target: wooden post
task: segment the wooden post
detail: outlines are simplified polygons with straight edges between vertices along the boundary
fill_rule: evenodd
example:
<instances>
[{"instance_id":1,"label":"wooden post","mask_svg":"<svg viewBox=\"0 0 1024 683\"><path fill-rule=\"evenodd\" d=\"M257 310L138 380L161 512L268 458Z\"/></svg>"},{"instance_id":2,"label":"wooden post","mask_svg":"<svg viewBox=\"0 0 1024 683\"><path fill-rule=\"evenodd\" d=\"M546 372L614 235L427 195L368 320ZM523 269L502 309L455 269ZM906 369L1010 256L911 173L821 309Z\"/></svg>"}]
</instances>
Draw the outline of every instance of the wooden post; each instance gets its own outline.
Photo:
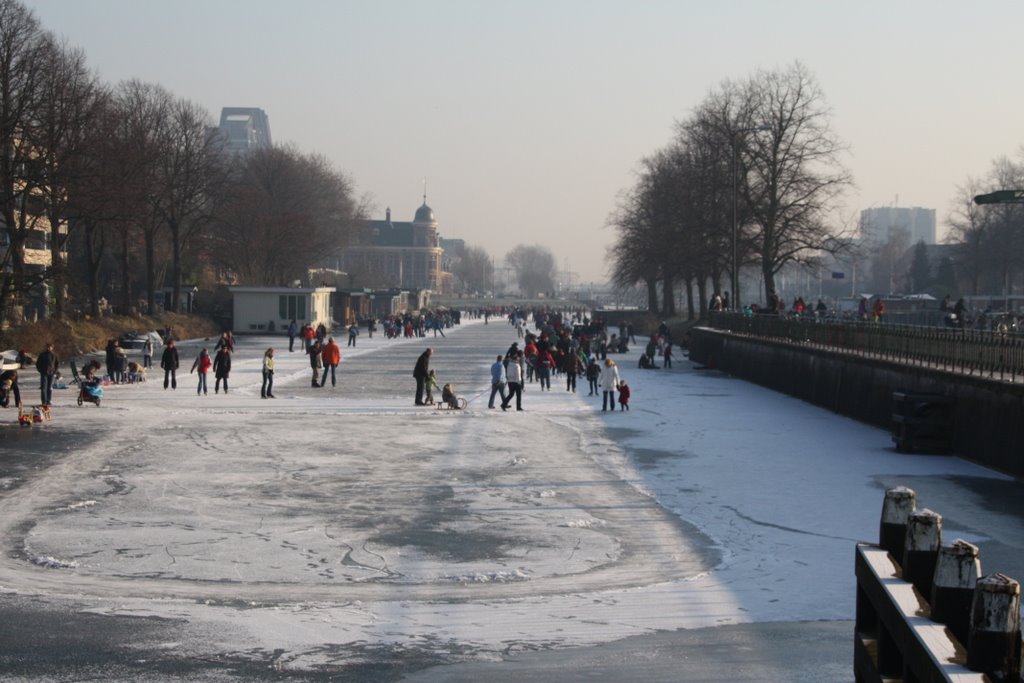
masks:
<instances>
[{"instance_id":1,"label":"wooden post","mask_svg":"<svg viewBox=\"0 0 1024 683\"><path fill-rule=\"evenodd\" d=\"M967 655L967 666L972 670L999 676L999 680L1016 681L1020 673L1020 584L1012 578L996 573L977 580L972 609L970 631Z\"/></svg>"},{"instance_id":2,"label":"wooden post","mask_svg":"<svg viewBox=\"0 0 1024 683\"><path fill-rule=\"evenodd\" d=\"M934 583L931 597L932 619L948 626L960 643L966 645L968 639L975 585L981 573L981 566L978 547L962 540L957 540L948 546L942 546L939 550L934 575Z\"/></svg>"},{"instance_id":3,"label":"wooden post","mask_svg":"<svg viewBox=\"0 0 1024 683\"><path fill-rule=\"evenodd\" d=\"M926 600L931 595L938 550L941 544L942 516L930 510L925 509L911 514L907 526L902 578L912 583Z\"/></svg>"},{"instance_id":4,"label":"wooden post","mask_svg":"<svg viewBox=\"0 0 1024 683\"><path fill-rule=\"evenodd\" d=\"M886 490L882 511L880 527L880 545L892 555L898 564L902 566L906 534L907 523L916 506L916 495L913 490L902 486Z\"/></svg>"}]
</instances>

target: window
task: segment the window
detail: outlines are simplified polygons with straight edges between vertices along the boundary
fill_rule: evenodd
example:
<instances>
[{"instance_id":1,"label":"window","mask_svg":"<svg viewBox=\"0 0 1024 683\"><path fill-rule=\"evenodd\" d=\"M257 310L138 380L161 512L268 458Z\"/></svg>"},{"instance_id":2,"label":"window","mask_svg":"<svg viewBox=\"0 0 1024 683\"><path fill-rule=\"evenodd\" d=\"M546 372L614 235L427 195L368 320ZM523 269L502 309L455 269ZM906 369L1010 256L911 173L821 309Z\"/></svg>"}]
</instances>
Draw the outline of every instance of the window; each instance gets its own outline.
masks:
<instances>
[{"instance_id":1,"label":"window","mask_svg":"<svg viewBox=\"0 0 1024 683\"><path fill-rule=\"evenodd\" d=\"M283 320L302 320L306 319L306 299L305 295L279 295L279 317Z\"/></svg>"}]
</instances>

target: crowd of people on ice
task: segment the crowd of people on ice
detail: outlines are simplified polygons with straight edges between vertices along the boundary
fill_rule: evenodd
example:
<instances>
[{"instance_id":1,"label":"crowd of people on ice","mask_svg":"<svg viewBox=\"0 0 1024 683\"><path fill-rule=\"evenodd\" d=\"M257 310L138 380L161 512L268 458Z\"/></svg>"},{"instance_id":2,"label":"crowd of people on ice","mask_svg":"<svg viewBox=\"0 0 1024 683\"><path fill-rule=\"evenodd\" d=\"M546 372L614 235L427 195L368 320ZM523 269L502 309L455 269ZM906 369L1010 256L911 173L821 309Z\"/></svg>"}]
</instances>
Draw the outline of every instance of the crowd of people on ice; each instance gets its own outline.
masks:
<instances>
[{"instance_id":1,"label":"crowd of people on ice","mask_svg":"<svg viewBox=\"0 0 1024 683\"><path fill-rule=\"evenodd\" d=\"M629 340L635 341L632 326L622 321L617 332L609 333L605 320L589 318L583 309L560 311L544 309L528 310L513 308L500 313L516 331L517 340L502 354L497 355L490 367L490 392L487 408L507 410L514 403L517 410L523 410L522 399L526 384L537 384L540 391L552 391L552 378L559 385L564 382L566 392L576 393L578 384L586 380L589 396L601 396L603 411L614 411L617 403L620 411L629 410L631 390L627 382L621 377L618 364L607 354L627 352ZM433 350L428 347L418 358L413 374L416 381L415 405L432 405L436 378L430 366ZM652 336L639 362L640 368L658 368L654 355L664 358L664 367L671 367L672 345L667 324L663 322ZM444 386L440 405L458 409L464 404L449 384ZM489 322L490 313L485 313L485 322ZM532 330L528 324L532 317Z\"/></svg>"},{"instance_id":2,"label":"crowd of people on ice","mask_svg":"<svg viewBox=\"0 0 1024 683\"><path fill-rule=\"evenodd\" d=\"M444 330L461 323L462 319L504 320L515 330L516 340L490 367L491 389L488 407L507 409L514 403L517 410L523 410L523 392L528 384L536 384L540 391L552 391L552 379L559 386L564 382L566 391L576 393L578 383L586 382L589 396L602 396L602 411L629 410L631 389L621 376L618 365L608 354L628 353L630 343L636 343L633 327L623 320L613 332L602 318L590 318L584 309L557 310L546 308L493 307L468 310L443 309L389 316L379 321L387 338L427 337L430 331L444 336ZM131 360L119 339L109 339L105 352L105 375L100 360L89 360L80 370L71 363L75 381L98 392L93 395L97 404L102 393L101 384L129 384L145 381L146 371L153 366L153 341L147 337L142 345L142 362ZM337 386L337 370L341 360L340 346L325 325L299 324L293 319L287 330L289 352L303 351L309 358L312 388ZM189 375L196 375L196 394L208 396L210 372L214 377L214 393L228 393L235 341L231 331L223 333L212 350L203 346L191 364ZM458 410L467 404L450 383L438 388L436 375L429 365L434 350L427 348L418 358L413 374L416 381L415 405L435 405L435 392L441 404ZM673 345L665 322L649 339L639 361L640 368L671 367ZM34 362L40 377L40 401L43 406L51 405L53 386L60 380L58 359L52 344L48 344ZM160 364L164 389L177 390L180 360L172 329L166 329ZM0 373L0 405L7 406L12 399L19 408L23 405L16 368ZM272 399L276 349L270 347L263 353L261 398ZM348 346L355 346L361 327L354 322L337 331L348 335ZM369 337L378 329L376 319L364 323ZM29 367L33 360L22 350L22 368Z\"/></svg>"}]
</instances>

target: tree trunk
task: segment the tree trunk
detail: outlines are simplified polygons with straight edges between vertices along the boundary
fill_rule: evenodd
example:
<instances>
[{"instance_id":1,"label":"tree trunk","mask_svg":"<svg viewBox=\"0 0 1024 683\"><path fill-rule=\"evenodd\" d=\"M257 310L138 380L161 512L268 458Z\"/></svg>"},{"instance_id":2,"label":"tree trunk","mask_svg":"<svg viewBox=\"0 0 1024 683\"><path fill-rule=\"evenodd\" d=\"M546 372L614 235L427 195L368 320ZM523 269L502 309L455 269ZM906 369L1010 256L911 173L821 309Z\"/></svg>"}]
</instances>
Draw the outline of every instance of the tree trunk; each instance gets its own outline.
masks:
<instances>
[{"instance_id":1,"label":"tree trunk","mask_svg":"<svg viewBox=\"0 0 1024 683\"><path fill-rule=\"evenodd\" d=\"M121 234L121 291L121 302L120 306L122 315L130 315L131 311L131 288L129 242L128 235L128 227L123 227Z\"/></svg>"},{"instance_id":2,"label":"tree trunk","mask_svg":"<svg viewBox=\"0 0 1024 683\"><path fill-rule=\"evenodd\" d=\"M707 293L708 289L706 277L699 277L697 283L699 302L699 320L705 320L708 316L708 297Z\"/></svg>"},{"instance_id":3,"label":"tree trunk","mask_svg":"<svg viewBox=\"0 0 1024 683\"><path fill-rule=\"evenodd\" d=\"M155 284L156 280L155 273L156 269L155 262L155 237L153 228L149 228L144 231L146 270L147 306L147 313L151 316L155 314Z\"/></svg>"},{"instance_id":4,"label":"tree trunk","mask_svg":"<svg viewBox=\"0 0 1024 683\"><path fill-rule=\"evenodd\" d=\"M657 291L657 281L653 278L649 278L645 280L647 286L648 304L648 310L653 313L656 313L659 309Z\"/></svg>"},{"instance_id":5,"label":"tree trunk","mask_svg":"<svg viewBox=\"0 0 1024 683\"><path fill-rule=\"evenodd\" d=\"M168 225L170 229L172 242L172 291L171 310L178 313L180 309L181 281L181 254L182 248L180 240L180 230L177 221L168 221Z\"/></svg>"},{"instance_id":6,"label":"tree trunk","mask_svg":"<svg viewBox=\"0 0 1024 683\"><path fill-rule=\"evenodd\" d=\"M88 274L89 308L91 315L95 318L100 317L99 302L99 272L105 247L105 236L90 222L85 225L85 247Z\"/></svg>"},{"instance_id":7,"label":"tree trunk","mask_svg":"<svg viewBox=\"0 0 1024 683\"><path fill-rule=\"evenodd\" d=\"M52 314L55 319L62 321L66 318L67 304L65 293L67 278L67 271L63 252L65 240L60 231L60 222L52 214L50 218L51 232L51 268L54 274L52 279L54 306Z\"/></svg>"},{"instance_id":8,"label":"tree trunk","mask_svg":"<svg viewBox=\"0 0 1024 683\"><path fill-rule=\"evenodd\" d=\"M674 281L671 276L666 276L663 280L663 313L666 318L671 317L675 315L675 304Z\"/></svg>"},{"instance_id":9,"label":"tree trunk","mask_svg":"<svg viewBox=\"0 0 1024 683\"><path fill-rule=\"evenodd\" d=\"M687 319L691 321L695 319L696 311L697 310L694 304L694 291L693 280L692 278L688 278L685 283L686 291L688 314Z\"/></svg>"}]
</instances>

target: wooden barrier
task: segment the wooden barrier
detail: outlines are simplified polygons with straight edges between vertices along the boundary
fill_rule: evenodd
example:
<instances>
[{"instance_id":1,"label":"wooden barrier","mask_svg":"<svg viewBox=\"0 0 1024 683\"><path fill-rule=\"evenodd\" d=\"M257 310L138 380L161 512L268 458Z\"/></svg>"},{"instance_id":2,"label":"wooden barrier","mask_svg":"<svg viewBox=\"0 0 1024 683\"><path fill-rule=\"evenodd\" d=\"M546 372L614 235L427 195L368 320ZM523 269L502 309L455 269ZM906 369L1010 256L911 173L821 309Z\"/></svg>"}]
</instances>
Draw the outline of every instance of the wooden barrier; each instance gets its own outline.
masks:
<instances>
[{"instance_id":1,"label":"wooden barrier","mask_svg":"<svg viewBox=\"0 0 1024 683\"><path fill-rule=\"evenodd\" d=\"M977 547L959 540L950 546L941 546L941 517L929 511L907 513L907 501L913 506L914 492L901 487L886 493L880 534L887 545L857 544L854 570L857 580L854 672L857 683L907 682L1021 683L1020 586L1016 581L999 574L981 578ZM902 518L908 519L903 557L913 565L912 576L905 576L905 569L892 553L892 531Z\"/></svg>"}]
</instances>

